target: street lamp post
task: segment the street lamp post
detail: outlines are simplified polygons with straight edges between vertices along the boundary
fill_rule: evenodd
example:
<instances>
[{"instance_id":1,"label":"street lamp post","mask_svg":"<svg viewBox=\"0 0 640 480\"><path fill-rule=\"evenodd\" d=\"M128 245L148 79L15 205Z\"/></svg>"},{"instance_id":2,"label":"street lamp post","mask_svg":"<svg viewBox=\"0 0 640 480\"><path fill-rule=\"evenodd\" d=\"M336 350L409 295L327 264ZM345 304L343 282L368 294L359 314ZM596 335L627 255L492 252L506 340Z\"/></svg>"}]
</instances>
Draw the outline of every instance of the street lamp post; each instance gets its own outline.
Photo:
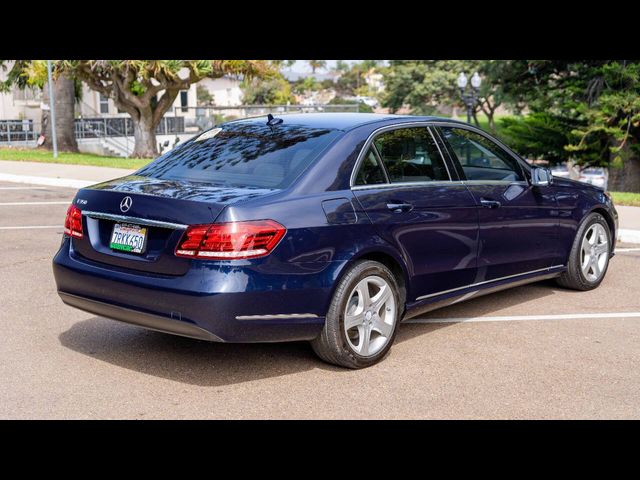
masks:
<instances>
[{"instance_id":1,"label":"street lamp post","mask_svg":"<svg viewBox=\"0 0 640 480\"><path fill-rule=\"evenodd\" d=\"M47 60L48 85L49 95L50 119L51 131L53 147L53 158L58 158L57 141L56 129L55 114L55 101L53 88L52 71L52 67L51 60Z\"/></svg>"},{"instance_id":2,"label":"street lamp post","mask_svg":"<svg viewBox=\"0 0 640 480\"><path fill-rule=\"evenodd\" d=\"M460 90L461 97L467 109L467 122L471 124L471 118L474 108L478 102L479 89L481 84L481 79L477 71L475 72L471 78L471 88L467 90L468 83L468 79L464 72L461 72L457 79L457 85Z\"/></svg>"}]
</instances>

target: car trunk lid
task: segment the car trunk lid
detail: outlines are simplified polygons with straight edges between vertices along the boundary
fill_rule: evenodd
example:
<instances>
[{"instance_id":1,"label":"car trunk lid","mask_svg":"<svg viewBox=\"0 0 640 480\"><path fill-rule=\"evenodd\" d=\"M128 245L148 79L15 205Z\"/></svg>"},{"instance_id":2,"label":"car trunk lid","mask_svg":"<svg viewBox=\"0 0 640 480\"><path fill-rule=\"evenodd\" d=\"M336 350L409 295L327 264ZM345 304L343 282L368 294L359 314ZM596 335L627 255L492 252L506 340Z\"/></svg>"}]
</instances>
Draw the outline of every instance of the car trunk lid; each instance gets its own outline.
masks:
<instances>
[{"instance_id":1,"label":"car trunk lid","mask_svg":"<svg viewBox=\"0 0 640 480\"><path fill-rule=\"evenodd\" d=\"M191 259L176 257L174 251L187 225L213 223L227 205L242 200L272 193L276 190L247 187L233 187L217 184L157 179L132 175L79 190L74 204L82 210L85 233L83 239L73 238L74 253L90 261L106 264L122 269L130 269L165 275L182 275L188 270ZM111 238L116 224L130 224L145 228L145 245L142 253L132 253L111 248Z\"/></svg>"}]
</instances>

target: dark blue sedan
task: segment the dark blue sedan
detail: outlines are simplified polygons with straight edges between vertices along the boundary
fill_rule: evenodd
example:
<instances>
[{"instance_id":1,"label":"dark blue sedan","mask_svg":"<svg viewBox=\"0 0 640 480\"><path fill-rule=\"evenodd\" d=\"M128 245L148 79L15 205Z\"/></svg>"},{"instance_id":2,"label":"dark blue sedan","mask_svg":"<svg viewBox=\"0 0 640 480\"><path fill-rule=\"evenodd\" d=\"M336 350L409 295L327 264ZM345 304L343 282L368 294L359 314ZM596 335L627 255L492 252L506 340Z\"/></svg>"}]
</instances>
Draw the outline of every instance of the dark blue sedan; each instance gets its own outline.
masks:
<instances>
[{"instance_id":1,"label":"dark blue sedan","mask_svg":"<svg viewBox=\"0 0 640 480\"><path fill-rule=\"evenodd\" d=\"M393 343L400 320L465 299L554 276L563 287L590 290L601 284L614 249L618 215L607 193L598 187L553 177L548 169L532 167L498 140L467 124L442 118L367 114L305 114L254 118L225 123L185 142L132 175L79 190L68 211L63 242L52 263L58 290L64 303L95 314L164 332L213 341L232 342L272 342L309 340L321 359L350 368L368 367L383 358Z\"/></svg>"}]
</instances>

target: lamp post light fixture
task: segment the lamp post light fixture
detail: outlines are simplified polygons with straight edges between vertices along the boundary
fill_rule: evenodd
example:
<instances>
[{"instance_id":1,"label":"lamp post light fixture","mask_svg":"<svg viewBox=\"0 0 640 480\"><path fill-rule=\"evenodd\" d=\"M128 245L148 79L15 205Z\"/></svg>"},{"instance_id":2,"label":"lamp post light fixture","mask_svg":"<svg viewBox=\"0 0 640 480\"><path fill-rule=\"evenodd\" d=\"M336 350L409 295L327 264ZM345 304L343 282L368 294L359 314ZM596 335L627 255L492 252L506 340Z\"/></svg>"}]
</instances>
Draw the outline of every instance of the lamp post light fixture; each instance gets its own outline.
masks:
<instances>
[{"instance_id":1,"label":"lamp post light fixture","mask_svg":"<svg viewBox=\"0 0 640 480\"><path fill-rule=\"evenodd\" d=\"M461 72L457 79L457 85L460 90L461 97L467 109L467 122L471 124L471 118L474 108L478 102L479 89L481 84L481 79L477 71L471 76L471 88L467 90L468 82L469 84L468 78L464 72Z\"/></svg>"}]
</instances>

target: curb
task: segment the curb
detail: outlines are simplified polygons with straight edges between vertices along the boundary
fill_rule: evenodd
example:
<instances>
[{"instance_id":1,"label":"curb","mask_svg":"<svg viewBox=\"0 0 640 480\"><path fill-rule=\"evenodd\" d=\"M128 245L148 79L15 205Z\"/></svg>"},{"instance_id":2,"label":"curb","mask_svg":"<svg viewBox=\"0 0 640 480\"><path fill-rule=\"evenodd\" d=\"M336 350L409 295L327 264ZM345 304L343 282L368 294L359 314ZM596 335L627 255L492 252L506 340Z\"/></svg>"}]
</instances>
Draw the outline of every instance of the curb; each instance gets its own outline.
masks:
<instances>
[{"instance_id":1,"label":"curb","mask_svg":"<svg viewBox=\"0 0 640 480\"><path fill-rule=\"evenodd\" d=\"M640 244L640 230L626 229L619 228L617 237L619 242L630 243Z\"/></svg>"},{"instance_id":2,"label":"curb","mask_svg":"<svg viewBox=\"0 0 640 480\"><path fill-rule=\"evenodd\" d=\"M75 188L79 189L102 182L99 181L92 181L60 178L48 177L30 176L0 173L0 181L12 182L61 187Z\"/></svg>"}]
</instances>

